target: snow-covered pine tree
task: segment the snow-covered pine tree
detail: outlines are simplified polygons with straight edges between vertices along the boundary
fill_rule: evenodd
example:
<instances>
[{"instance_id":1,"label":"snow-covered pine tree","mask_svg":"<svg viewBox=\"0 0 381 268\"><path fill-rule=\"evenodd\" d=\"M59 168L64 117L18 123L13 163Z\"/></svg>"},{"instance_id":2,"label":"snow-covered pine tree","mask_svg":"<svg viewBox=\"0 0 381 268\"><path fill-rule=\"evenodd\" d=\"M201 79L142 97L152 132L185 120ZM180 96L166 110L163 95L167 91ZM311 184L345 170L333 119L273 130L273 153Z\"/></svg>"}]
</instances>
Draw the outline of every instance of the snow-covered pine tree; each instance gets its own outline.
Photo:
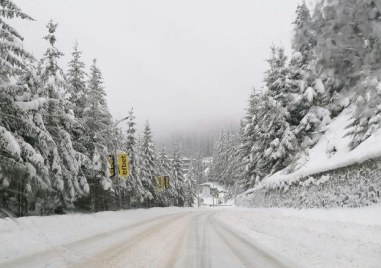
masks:
<instances>
[{"instance_id":1,"label":"snow-covered pine tree","mask_svg":"<svg viewBox=\"0 0 381 268\"><path fill-rule=\"evenodd\" d=\"M361 39L357 42L364 42L363 48L363 56L361 69L358 70L360 79L353 88L353 93L352 100L355 107L353 117L351 122L348 126L349 132L345 135L353 137L350 146L352 149L357 147L357 146L381 128L381 88L380 84L381 80L380 72L381 68L381 42L379 38L381 23L380 19L381 7L377 1L360 1L357 4L361 11L355 12L355 16L359 33L358 34Z\"/></svg>"},{"instance_id":2,"label":"snow-covered pine tree","mask_svg":"<svg viewBox=\"0 0 381 268\"><path fill-rule=\"evenodd\" d=\"M227 152L226 148L227 144L227 133L223 130L222 130L215 144L213 152L213 160L212 164L213 176L214 176L213 180L216 181L224 183L225 179L225 171L227 163Z\"/></svg>"},{"instance_id":3,"label":"snow-covered pine tree","mask_svg":"<svg viewBox=\"0 0 381 268\"><path fill-rule=\"evenodd\" d=\"M81 200L81 206L85 206L94 211L106 210L106 209L119 207L119 196L126 187L124 183L120 184L117 176L115 177L114 186L112 181L109 176L107 157L109 155L114 155L115 150L124 150L124 146L120 143L124 142L124 138L121 130L115 127L110 113L107 106L105 90L103 86L103 79L101 71L97 66L95 59L90 69L90 73L87 85L83 86L83 78L85 75L80 58L80 52L75 47L71 64L71 74L70 74L72 86L69 96L75 101L79 101L77 111L79 119L85 130L83 134L78 138L78 144L76 147L81 148L91 160L92 165L84 171L87 175L90 185L90 196ZM80 102L83 100L76 99L74 92L77 89L80 95L85 94L84 103ZM86 107L82 107L83 103Z\"/></svg>"},{"instance_id":4,"label":"snow-covered pine tree","mask_svg":"<svg viewBox=\"0 0 381 268\"><path fill-rule=\"evenodd\" d=\"M69 67L67 72L68 90L67 89L68 96L67 96L70 102L73 106L72 109L76 118L83 118L84 114L84 111L86 107L86 102L88 95L85 78L87 76L85 70L85 63L81 60L81 56L82 52L78 48L78 42L75 42L72 54L72 58L67 66Z\"/></svg>"},{"instance_id":5,"label":"snow-covered pine tree","mask_svg":"<svg viewBox=\"0 0 381 268\"><path fill-rule=\"evenodd\" d=\"M190 197L187 198L191 201L192 201L192 205L197 199L196 204L196 205L200 205L201 200L199 199L201 192L201 186L203 179L204 173L203 175L204 168L204 164L203 166L201 155L199 154L198 153L194 159L192 159L191 166L188 172L187 177L190 183Z\"/></svg>"},{"instance_id":6,"label":"snow-covered pine tree","mask_svg":"<svg viewBox=\"0 0 381 268\"><path fill-rule=\"evenodd\" d=\"M266 85L268 92L269 96L273 97L277 101L284 107L285 106L292 101L292 96L290 93L290 85L288 77L289 77L289 70L287 64L287 57L283 48L272 46L271 49L271 56L267 60L269 65L269 69L265 73L265 77L264 81Z\"/></svg>"},{"instance_id":7,"label":"snow-covered pine tree","mask_svg":"<svg viewBox=\"0 0 381 268\"><path fill-rule=\"evenodd\" d=\"M164 147L162 147L159 154L158 159L158 167L159 173L160 175L169 176L171 173L171 163L168 157L166 148Z\"/></svg>"},{"instance_id":8,"label":"snow-covered pine tree","mask_svg":"<svg viewBox=\"0 0 381 268\"><path fill-rule=\"evenodd\" d=\"M83 112L83 120L86 130L86 135L88 135L88 143L85 145L89 155L93 162L95 169L100 172L100 178L98 178L104 190L108 190L111 186L111 182L108 174L107 155L113 153L115 149L115 145L118 140L118 129L112 126L114 123L108 109L106 101L106 94L104 90L102 73L96 64L96 60L94 60L93 64L90 68L90 77L87 83L87 102L86 107ZM121 146L119 149L123 149Z\"/></svg>"},{"instance_id":9,"label":"snow-covered pine tree","mask_svg":"<svg viewBox=\"0 0 381 268\"><path fill-rule=\"evenodd\" d=\"M156 176L157 166L154 143L150 126L147 120L144 130L143 137L140 148L141 172L141 178L142 184L147 191L149 191L150 195L146 196L145 203L146 206L153 206L155 201L156 203L157 201Z\"/></svg>"},{"instance_id":10,"label":"snow-covered pine tree","mask_svg":"<svg viewBox=\"0 0 381 268\"><path fill-rule=\"evenodd\" d=\"M350 131L346 134L353 137L350 147L355 148L378 128L379 107L375 104L379 100L378 85L380 78L378 74L381 67L381 43L379 39L380 19L381 9L378 1L350 0L333 0L318 3L313 18L313 24L317 34L316 54L318 58L317 65L322 75L329 101L328 108L334 117L352 102L356 106L352 121L348 127Z\"/></svg>"},{"instance_id":11,"label":"snow-covered pine tree","mask_svg":"<svg viewBox=\"0 0 381 268\"><path fill-rule=\"evenodd\" d=\"M186 175L185 176L185 194L184 198L186 206L190 206L189 207L193 206L196 200L197 196L197 191L199 191L199 178L200 174L198 173L196 160L193 159L190 167Z\"/></svg>"},{"instance_id":12,"label":"snow-covered pine tree","mask_svg":"<svg viewBox=\"0 0 381 268\"><path fill-rule=\"evenodd\" d=\"M325 87L316 70L316 59L315 50L317 42L315 30L313 29L311 16L308 8L304 1L298 7L296 12L297 17L294 23L294 35L292 45L294 50L293 55L289 64L289 79L291 87L291 101L287 104L287 109L290 114L288 121L293 128L293 131L301 145L302 150L312 147L318 140L321 135L318 135L322 130L330 121L330 112L324 108L326 100L325 91Z\"/></svg>"},{"instance_id":13,"label":"snow-covered pine tree","mask_svg":"<svg viewBox=\"0 0 381 268\"><path fill-rule=\"evenodd\" d=\"M62 205L70 205L77 197L86 193L88 189L86 178L80 175L81 155L73 149L71 138L69 131L73 131L73 129L80 129L81 127L72 115L68 109L69 106L64 98L67 86L67 82L63 70L59 67L58 62L59 58L63 55L55 46L56 40L55 34L57 26L52 20L47 25L48 31L48 35L43 38L48 41L50 46L45 53L43 59L40 61L38 74L41 80L43 89L42 95L48 99L48 103L43 114L43 118L46 128L51 135L57 147L51 150L47 158L49 167L52 173L51 178L53 180L52 185L55 190L60 194L54 198L59 198Z\"/></svg>"},{"instance_id":14,"label":"snow-covered pine tree","mask_svg":"<svg viewBox=\"0 0 381 268\"><path fill-rule=\"evenodd\" d=\"M352 122L348 126L348 131L345 136L351 136L352 138L349 146L353 149L355 148L364 141L381 128L381 77L377 77L371 74L364 81L357 86L361 88L356 95L357 99L355 103L355 110L353 116Z\"/></svg>"},{"instance_id":15,"label":"snow-covered pine tree","mask_svg":"<svg viewBox=\"0 0 381 268\"><path fill-rule=\"evenodd\" d=\"M316 54L318 58L318 69L322 70L325 77L327 90L331 97L335 91L350 90L364 77L364 66L367 65L367 69L372 70L379 70L381 66L381 56L380 51L381 45L378 37L379 35L377 24L379 24L379 6L376 1L352 0L333 0L331 1L322 1L316 6L313 18L313 25L317 35L317 39Z\"/></svg>"},{"instance_id":16,"label":"snow-covered pine tree","mask_svg":"<svg viewBox=\"0 0 381 268\"><path fill-rule=\"evenodd\" d=\"M132 108L129 113L129 117L127 123L126 146L126 151L129 157L130 163L130 175L127 181L129 185L129 190L130 197L129 195L131 206L138 207L143 201L146 196L151 194L143 187L141 180L141 166L139 162L138 145L136 135L136 126L135 117Z\"/></svg>"},{"instance_id":17,"label":"snow-covered pine tree","mask_svg":"<svg viewBox=\"0 0 381 268\"><path fill-rule=\"evenodd\" d=\"M165 147L162 147L157 158L158 176L169 176L170 178L170 187L160 192L159 193L161 205L165 206L169 206L174 205L174 203L176 196L177 191L173 182L173 178L171 178L171 163L169 158Z\"/></svg>"},{"instance_id":18,"label":"snow-covered pine tree","mask_svg":"<svg viewBox=\"0 0 381 268\"><path fill-rule=\"evenodd\" d=\"M294 27L294 33L292 43L292 47L296 52L300 53L301 58L300 63L301 69L306 69L307 65L311 62L314 56L313 53L313 49L317 45L316 35L312 25L312 20L311 16L310 11L304 0L302 3L297 6L296 14L296 18L294 22L293 21Z\"/></svg>"},{"instance_id":19,"label":"snow-covered pine tree","mask_svg":"<svg viewBox=\"0 0 381 268\"><path fill-rule=\"evenodd\" d=\"M230 187L235 184L235 182L239 179L241 175L241 171L240 170L241 164L239 158L239 147L240 145L239 140L239 136L235 133L231 131L228 132L228 137L226 149L226 153L225 153L227 158L225 172L225 178L226 178L224 182L225 186Z\"/></svg>"},{"instance_id":20,"label":"snow-covered pine tree","mask_svg":"<svg viewBox=\"0 0 381 268\"><path fill-rule=\"evenodd\" d=\"M86 126L84 119L84 111L87 105L88 95L85 78L87 75L85 72L85 64L81 60L81 56L82 52L78 48L78 44L79 43L75 42L74 47L72 54L72 58L67 66L69 67L66 75L67 79L68 85L65 96L68 101L70 111L72 111L76 119L81 125L83 129L73 129L71 132L73 147L78 151L88 156L89 156L89 152L87 146L90 142L89 135L86 135L87 131Z\"/></svg>"},{"instance_id":21,"label":"snow-covered pine tree","mask_svg":"<svg viewBox=\"0 0 381 268\"><path fill-rule=\"evenodd\" d=\"M240 145L239 142L238 137L235 133L230 130L226 131L222 131L215 145L213 156L212 170L213 172L214 180L222 183L226 186L230 186L236 183L234 181L242 176L240 169L241 164L239 158L239 149Z\"/></svg>"},{"instance_id":22,"label":"snow-covered pine tree","mask_svg":"<svg viewBox=\"0 0 381 268\"><path fill-rule=\"evenodd\" d=\"M287 166L293 159L293 155L298 149L298 144L296 138L291 129L290 125L287 121L289 115L286 108L266 93L264 94L253 94L250 96L249 107L243 123L245 127L241 132L240 159L244 165L243 170L243 176L238 183L243 190L253 187L258 182L265 177Z\"/></svg>"},{"instance_id":23,"label":"snow-covered pine tree","mask_svg":"<svg viewBox=\"0 0 381 268\"><path fill-rule=\"evenodd\" d=\"M27 200L33 191L50 188L50 182L47 170L39 167L44 165L44 160L38 149L44 150L51 138L44 130L44 126L35 125L34 118L40 118L40 110L45 100L38 97L38 83L30 82L36 80L26 61L32 61L32 56L22 46L23 37L7 21L8 19L19 18L27 20L34 20L24 13L11 1L0 1L0 26L2 30L0 34L0 64L1 68L0 77L0 206L4 209L19 216L25 215L28 211Z\"/></svg>"},{"instance_id":24,"label":"snow-covered pine tree","mask_svg":"<svg viewBox=\"0 0 381 268\"><path fill-rule=\"evenodd\" d=\"M260 142L266 146L266 150L264 154L265 159L258 159L257 165L259 168L259 173L261 177L279 170L284 166L283 162L289 157L289 152L296 150L297 142L292 129L289 123L290 116L289 111L291 104L295 103L296 94L292 92L292 86L290 82L290 70L287 64L287 58L283 48L272 47L272 52L271 56L267 61L270 67L266 73L265 80L266 86L268 90L265 94L266 95L264 101L266 112L260 111L263 115L261 119L262 124L260 124L257 133L259 134Z\"/></svg>"},{"instance_id":25,"label":"snow-covered pine tree","mask_svg":"<svg viewBox=\"0 0 381 268\"><path fill-rule=\"evenodd\" d=\"M257 153L253 159L256 164L258 175L262 178L265 176L272 174L282 169L292 162L293 155L298 149L298 143L287 120L289 115L286 109L278 102L270 96L265 95L263 99L263 107L258 115L261 119L256 132L258 143L253 146L257 151ZM258 149L262 150L263 146L265 146L265 149L262 154Z\"/></svg>"},{"instance_id":26,"label":"snow-covered pine tree","mask_svg":"<svg viewBox=\"0 0 381 268\"><path fill-rule=\"evenodd\" d=\"M314 57L313 49L316 45L315 35L312 26L310 12L304 1L298 6L296 12L296 18L294 22L294 34L292 42L292 46L294 50L289 65L289 77L290 90L292 94L291 102L288 103L288 109L291 115L290 120L292 125L298 125L301 120L307 113L307 111L310 107L310 104L314 99L317 94L309 89L305 96L306 89L312 86L313 81L312 77L312 64Z\"/></svg>"},{"instance_id":27,"label":"snow-covered pine tree","mask_svg":"<svg viewBox=\"0 0 381 268\"><path fill-rule=\"evenodd\" d=\"M241 178L237 183L242 190L246 190L254 186L254 185L259 178L256 169L256 164L253 160L255 155L258 154L265 149L263 144L258 143L259 136L257 134L261 118L258 114L261 112L261 106L263 103L263 96L257 91L253 90L249 97L248 106L246 110L246 114L241 123L241 133L240 156L240 160L242 167L243 172L242 173Z\"/></svg>"},{"instance_id":28,"label":"snow-covered pine tree","mask_svg":"<svg viewBox=\"0 0 381 268\"><path fill-rule=\"evenodd\" d=\"M106 99L106 95L103 84L103 77L100 69L96 65L97 62L94 58L90 71L89 79L87 83L87 95L88 97L86 107L84 110L84 120L85 124L92 134L95 133L95 142L99 143L108 147L109 148L113 147L112 142L108 139L112 131L113 131L112 126L113 124L112 117L108 109Z\"/></svg>"},{"instance_id":29,"label":"snow-covered pine tree","mask_svg":"<svg viewBox=\"0 0 381 268\"><path fill-rule=\"evenodd\" d=\"M173 153L172 158L172 164L171 162L172 169L171 176L176 192L175 205L178 206L182 207L186 205L186 189L187 185L185 184L185 180L180 153L178 147L176 146Z\"/></svg>"}]
</instances>

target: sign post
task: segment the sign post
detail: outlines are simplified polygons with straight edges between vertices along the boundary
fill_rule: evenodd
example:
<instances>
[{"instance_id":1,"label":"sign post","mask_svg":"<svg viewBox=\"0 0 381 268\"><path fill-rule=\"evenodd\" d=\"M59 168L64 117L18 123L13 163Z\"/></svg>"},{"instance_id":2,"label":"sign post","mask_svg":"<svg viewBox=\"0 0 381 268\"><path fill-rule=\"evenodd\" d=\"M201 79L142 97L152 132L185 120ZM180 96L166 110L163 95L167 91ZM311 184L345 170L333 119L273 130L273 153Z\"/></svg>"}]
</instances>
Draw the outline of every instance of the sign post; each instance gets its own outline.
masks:
<instances>
[{"instance_id":1,"label":"sign post","mask_svg":"<svg viewBox=\"0 0 381 268\"><path fill-rule=\"evenodd\" d=\"M170 187L170 177L168 176L164 176L164 184L166 189L169 189Z\"/></svg>"},{"instance_id":2,"label":"sign post","mask_svg":"<svg viewBox=\"0 0 381 268\"><path fill-rule=\"evenodd\" d=\"M114 177L115 175L115 159L114 155L108 155L108 165L109 169L110 177Z\"/></svg>"},{"instance_id":3,"label":"sign post","mask_svg":"<svg viewBox=\"0 0 381 268\"><path fill-rule=\"evenodd\" d=\"M157 181L157 185L159 189L163 189L164 187L164 177L162 176L158 176L156 177Z\"/></svg>"},{"instance_id":4,"label":"sign post","mask_svg":"<svg viewBox=\"0 0 381 268\"><path fill-rule=\"evenodd\" d=\"M118 156L119 176L123 178L127 178L128 177L130 172L129 161L128 157L126 153L119 153Z\"/></svg>"}]
</instances>

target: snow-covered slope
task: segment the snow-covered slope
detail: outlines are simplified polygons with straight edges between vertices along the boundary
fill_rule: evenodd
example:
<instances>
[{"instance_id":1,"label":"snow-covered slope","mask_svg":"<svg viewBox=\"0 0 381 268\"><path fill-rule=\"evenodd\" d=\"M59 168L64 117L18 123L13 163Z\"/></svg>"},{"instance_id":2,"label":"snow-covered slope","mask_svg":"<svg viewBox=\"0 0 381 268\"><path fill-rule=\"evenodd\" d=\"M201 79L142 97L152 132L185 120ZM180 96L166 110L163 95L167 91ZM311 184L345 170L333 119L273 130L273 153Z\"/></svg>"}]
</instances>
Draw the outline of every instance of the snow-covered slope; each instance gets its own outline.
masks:
<instances>
[{"instance_id":1,"label":"snow-covered slope","mask_svg":"<svg viewBox=\"0 0 381 268\"><path fill-rule=\"evenodd\" d=\"M353 112L351 107L346 109L338 116L337 116L327 128L317 144L309 151L304 163L302 163L300 168L293 172L287 174L286 170L282 170L266 178L254 188L247 191L246 193L248 193L264 187L269 188L273 188L299 181L300 179L311 175L328 171L347 166L356 163L360 163L377 157L381 157L381 130L375 133L356 148L351 151L349 147L350 137L344 137L348 129L346 129L351 119L351 116Z\"/></svg>"}]
</instances>

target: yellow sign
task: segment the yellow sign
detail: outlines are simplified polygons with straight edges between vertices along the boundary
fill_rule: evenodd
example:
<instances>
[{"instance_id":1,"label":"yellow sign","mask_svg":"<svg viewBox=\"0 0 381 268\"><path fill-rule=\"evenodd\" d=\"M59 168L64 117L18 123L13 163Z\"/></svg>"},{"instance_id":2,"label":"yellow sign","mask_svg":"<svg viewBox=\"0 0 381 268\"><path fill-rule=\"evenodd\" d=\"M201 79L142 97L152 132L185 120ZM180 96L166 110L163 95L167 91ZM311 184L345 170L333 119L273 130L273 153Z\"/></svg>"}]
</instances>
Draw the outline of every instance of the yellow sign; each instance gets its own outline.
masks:
<instances>
[{"instance_id":1,"label":"yellow sign","mask_svg":"<svg viewBox=\"0 0 381 268\"><path fill-rule=\"evenodd\" d=\"M164 181L165 187L166 189L170 188L170 177L168 176L164 176Z\"/></svg>"},{"instance_id":2,"label":"yellow sign","mask_svg":"<svg viewBox=\"0 0 381 268\"><path fill-rule=\"evenodd\" d=\"M108 165L109 169L110 177L114 177L115 175L115 160L114 155L108 155Z\"/></svg>"},{"instance_id":3,"label":"yellow sign","mask_svg":"<svg viewBox=\"0 0 381 268\"><path fill-rule=\"evenodd\" d=\"M119 176L123 178L127 178L129 175L130 170L129 165L129 161L128 157L126 153L120 153L119 155L118 153L118 158L119 172Z\"/></svg>"},{"instance_id":4,"label":"yellow sign","mask_svg":"<svg viewBox=\"0 0 381 268\"><path fill-rule=\"evenodd\" d=\"M164 187L164 178L162 176L158 176L157 178L156 176L157 182L157 186L160 190L161 189Z\"/></svg>"}]
</instances>

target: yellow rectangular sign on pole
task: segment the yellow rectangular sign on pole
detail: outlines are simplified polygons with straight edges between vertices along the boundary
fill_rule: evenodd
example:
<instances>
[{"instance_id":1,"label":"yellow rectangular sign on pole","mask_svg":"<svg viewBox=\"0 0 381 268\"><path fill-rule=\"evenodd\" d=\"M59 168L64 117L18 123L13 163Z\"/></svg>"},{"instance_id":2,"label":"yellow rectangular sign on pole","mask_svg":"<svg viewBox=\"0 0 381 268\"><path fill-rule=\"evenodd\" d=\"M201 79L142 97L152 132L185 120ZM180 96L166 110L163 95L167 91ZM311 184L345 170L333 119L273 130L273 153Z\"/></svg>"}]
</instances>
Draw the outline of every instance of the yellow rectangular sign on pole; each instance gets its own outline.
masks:
<instances>
[{"instance_id":1,"label":"yellow rectangular sign on pole","mask_svg":"<svg viewBox=\"0 0 381 268\"><path fill-rule=\"evenodd\" d=\"M158 176L156 177L157 181L157 185L159 189L162 189L164 186L164 178L162 176Z\"/></svg>"},{"instance_id":2,"label":"yellow rectangular sign on pole","mask_svg":"<svg viewBox=\"0 0 381 268\"><path fill-rule=\"evenodd\" d=\"M126 153L122 153L118 154L118 156L119 176L123 178L127 178L128 177L130 172L129 161L128 157Z\"/></svg>"},{"instance_id":3,"label":"yellow rectangular sign on pole","mask_svg":"<svg viewBox=\"0 0 381 268\"><path fill-rule=\"evenodd\" d=\"M114 177L115 175L115 159L114 155L108 155L108 165L109 169L110 177Z\"/></svg>"},{"instance_id":4,"label":"yellow rectangular sign on pole","mask_svg":"<svg viewBox=\"0 0 381 268\"><path fill-rule=\"evenodd\" d=\"M166 189L170 188L170 177L168 176L164 176L164 181L165 187Z\"/></svg>"}]
</instances>

